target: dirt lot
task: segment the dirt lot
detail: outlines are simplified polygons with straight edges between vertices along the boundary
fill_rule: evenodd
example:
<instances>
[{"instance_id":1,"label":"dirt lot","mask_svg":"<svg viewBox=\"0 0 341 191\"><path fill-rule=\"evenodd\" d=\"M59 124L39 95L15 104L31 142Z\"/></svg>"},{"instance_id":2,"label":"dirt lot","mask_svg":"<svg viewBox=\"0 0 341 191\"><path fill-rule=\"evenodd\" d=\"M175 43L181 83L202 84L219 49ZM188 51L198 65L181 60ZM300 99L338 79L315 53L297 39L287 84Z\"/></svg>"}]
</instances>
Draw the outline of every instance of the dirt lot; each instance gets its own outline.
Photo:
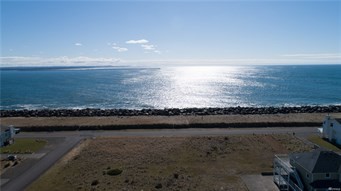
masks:
<instances>
[{"instance_id":1,"label":"dirt lot","mask_svg":"<svg viewBox=\"0 0 341 191\"><path fill-rule=\"evenodd\" d=\"M133 138L99 138L86 140L80 147L76 148L67 155L56 165L30 186L28 190L247 190L240 175L259 173L272 170L272 161L274 153L284 153L311 150L311 148L292 135L240 135L238 136L204 137L149 137L143 138L139 137ZM112 169L122 170L121 174L113 176L107 174Z\"/></svg>"}]
</instances>

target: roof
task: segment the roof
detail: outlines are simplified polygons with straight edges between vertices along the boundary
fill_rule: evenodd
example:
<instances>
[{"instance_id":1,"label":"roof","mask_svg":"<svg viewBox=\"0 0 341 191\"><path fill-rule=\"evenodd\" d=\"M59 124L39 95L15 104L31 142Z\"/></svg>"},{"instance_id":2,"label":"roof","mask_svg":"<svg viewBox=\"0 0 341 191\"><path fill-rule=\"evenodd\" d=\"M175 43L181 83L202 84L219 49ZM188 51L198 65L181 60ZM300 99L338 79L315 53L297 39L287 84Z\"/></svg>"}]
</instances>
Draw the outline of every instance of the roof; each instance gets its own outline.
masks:
<instances>
[{"instance_id":1,"label":"roof","mask_svg":"<svg viewBox=\"0 0 341 191\"><path fill-rule=\"evenodd\" d=\"M0 125L0 132L4 132L9 130L11 128L8 126L4 126Z\"/></svg>"},{"instance_id":2,"label":"roof","mask_svg":"<svg viewBox=\"0 0 341 191\"><path fill-rule=\"evenodd\" d=\"M341 124L341 118L335 118L336 121Z\"/></svg>"},{"instance_id":3,"label":"roof","mask_svg":"<svg viewBox=\"0 0 341 191\"><path fill-rule=\"evenodd\" d=\"M337 173L341 167L341 156L336 153L335 152L326 150L322 148L318 148L312 152L299 153L293 154L290 155L290 158L295 160L296 162L297 163L308 171L312 173Z\"/></svg>"}]
</instances>

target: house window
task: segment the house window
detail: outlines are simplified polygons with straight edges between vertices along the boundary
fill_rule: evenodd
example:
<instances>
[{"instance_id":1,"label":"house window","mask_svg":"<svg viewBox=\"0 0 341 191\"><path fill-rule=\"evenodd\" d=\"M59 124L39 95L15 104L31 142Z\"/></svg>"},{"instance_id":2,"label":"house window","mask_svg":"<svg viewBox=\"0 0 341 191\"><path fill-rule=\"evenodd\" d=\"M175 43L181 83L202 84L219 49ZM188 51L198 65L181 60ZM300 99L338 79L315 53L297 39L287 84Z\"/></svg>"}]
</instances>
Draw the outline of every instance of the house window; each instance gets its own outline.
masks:
<instances>
[{"instance_id":1,"label":"house window","mask_svg":"<svg viewBox=\"0 0 341 191\"><path fill-rule=\"evenodd\" d=\"M330 127L333 127L333 123L332 124L331 122Z\"/></svg>"},{"instance_id":2,"label":"house window","mask_svg":"<svg viewBox=\"0 0 341 191\"><path fill-rule=\"evenodd\" d=\"M309 179L310 176L307 172L306 177Z\"/></svg>"},{"instance_id":3,"label":"house window","mask_svg":"<svg viewBox=\"0 0 341 191\"><path fill-rule=\"evenodd\" d=\"M328 173L326 173L326 178L330 178L330 174Z\"/></svg>"}]
</instances>

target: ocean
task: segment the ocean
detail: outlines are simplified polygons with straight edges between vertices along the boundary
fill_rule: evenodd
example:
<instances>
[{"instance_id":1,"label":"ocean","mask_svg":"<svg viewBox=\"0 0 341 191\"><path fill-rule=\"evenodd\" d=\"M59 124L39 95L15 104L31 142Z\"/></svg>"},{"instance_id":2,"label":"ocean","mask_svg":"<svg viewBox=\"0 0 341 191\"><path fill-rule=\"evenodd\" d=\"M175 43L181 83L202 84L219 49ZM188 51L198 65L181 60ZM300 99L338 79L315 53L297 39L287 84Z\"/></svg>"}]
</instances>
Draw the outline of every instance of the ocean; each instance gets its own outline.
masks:
<instances>
[{"instance_id":1,"label":"ocean","mask_svg":"<svg viewBox=\"0 0 341 191\"><path fill-rule=\"evenodd\" d=\"M1 68L0 72L1 78L1 110L24 109L75 109L94 108L109 109L113 108L130 109L141 109L148 108L152 109L175 108L229 107L239 106L244 107L290 106L325 105L341 105L341 65L284 65L282 66L185 66L153 68L123 67L84 67L6 68Z\"/></svg>"}]
</instances>

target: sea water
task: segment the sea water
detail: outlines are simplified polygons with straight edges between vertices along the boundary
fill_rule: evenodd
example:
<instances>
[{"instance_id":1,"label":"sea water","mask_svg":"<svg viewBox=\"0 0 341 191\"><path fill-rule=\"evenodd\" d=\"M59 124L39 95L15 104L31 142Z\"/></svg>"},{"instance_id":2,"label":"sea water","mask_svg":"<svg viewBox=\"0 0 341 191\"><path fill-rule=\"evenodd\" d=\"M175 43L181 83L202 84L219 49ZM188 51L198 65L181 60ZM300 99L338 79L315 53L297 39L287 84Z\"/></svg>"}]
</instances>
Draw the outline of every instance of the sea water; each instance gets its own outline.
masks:
<instances>
[{"instance_id":1,"label":"sea water","mask_svg":"<svg viewBox=\"0 0 341 191\"><path fill-rule=\"evenodd\" d=\"M271 106L333 105L341 105L341 65L310 65L298 66L289 65L285 66L186 66L151 68L125 67L71 67L35 68L4 68L0 69L1 81L1 110L16 109L24 109L99 108L103 109L112 108L137 109L150 108L186 108L250 106L254 107Z\"/></svg>"}]
</instances>

